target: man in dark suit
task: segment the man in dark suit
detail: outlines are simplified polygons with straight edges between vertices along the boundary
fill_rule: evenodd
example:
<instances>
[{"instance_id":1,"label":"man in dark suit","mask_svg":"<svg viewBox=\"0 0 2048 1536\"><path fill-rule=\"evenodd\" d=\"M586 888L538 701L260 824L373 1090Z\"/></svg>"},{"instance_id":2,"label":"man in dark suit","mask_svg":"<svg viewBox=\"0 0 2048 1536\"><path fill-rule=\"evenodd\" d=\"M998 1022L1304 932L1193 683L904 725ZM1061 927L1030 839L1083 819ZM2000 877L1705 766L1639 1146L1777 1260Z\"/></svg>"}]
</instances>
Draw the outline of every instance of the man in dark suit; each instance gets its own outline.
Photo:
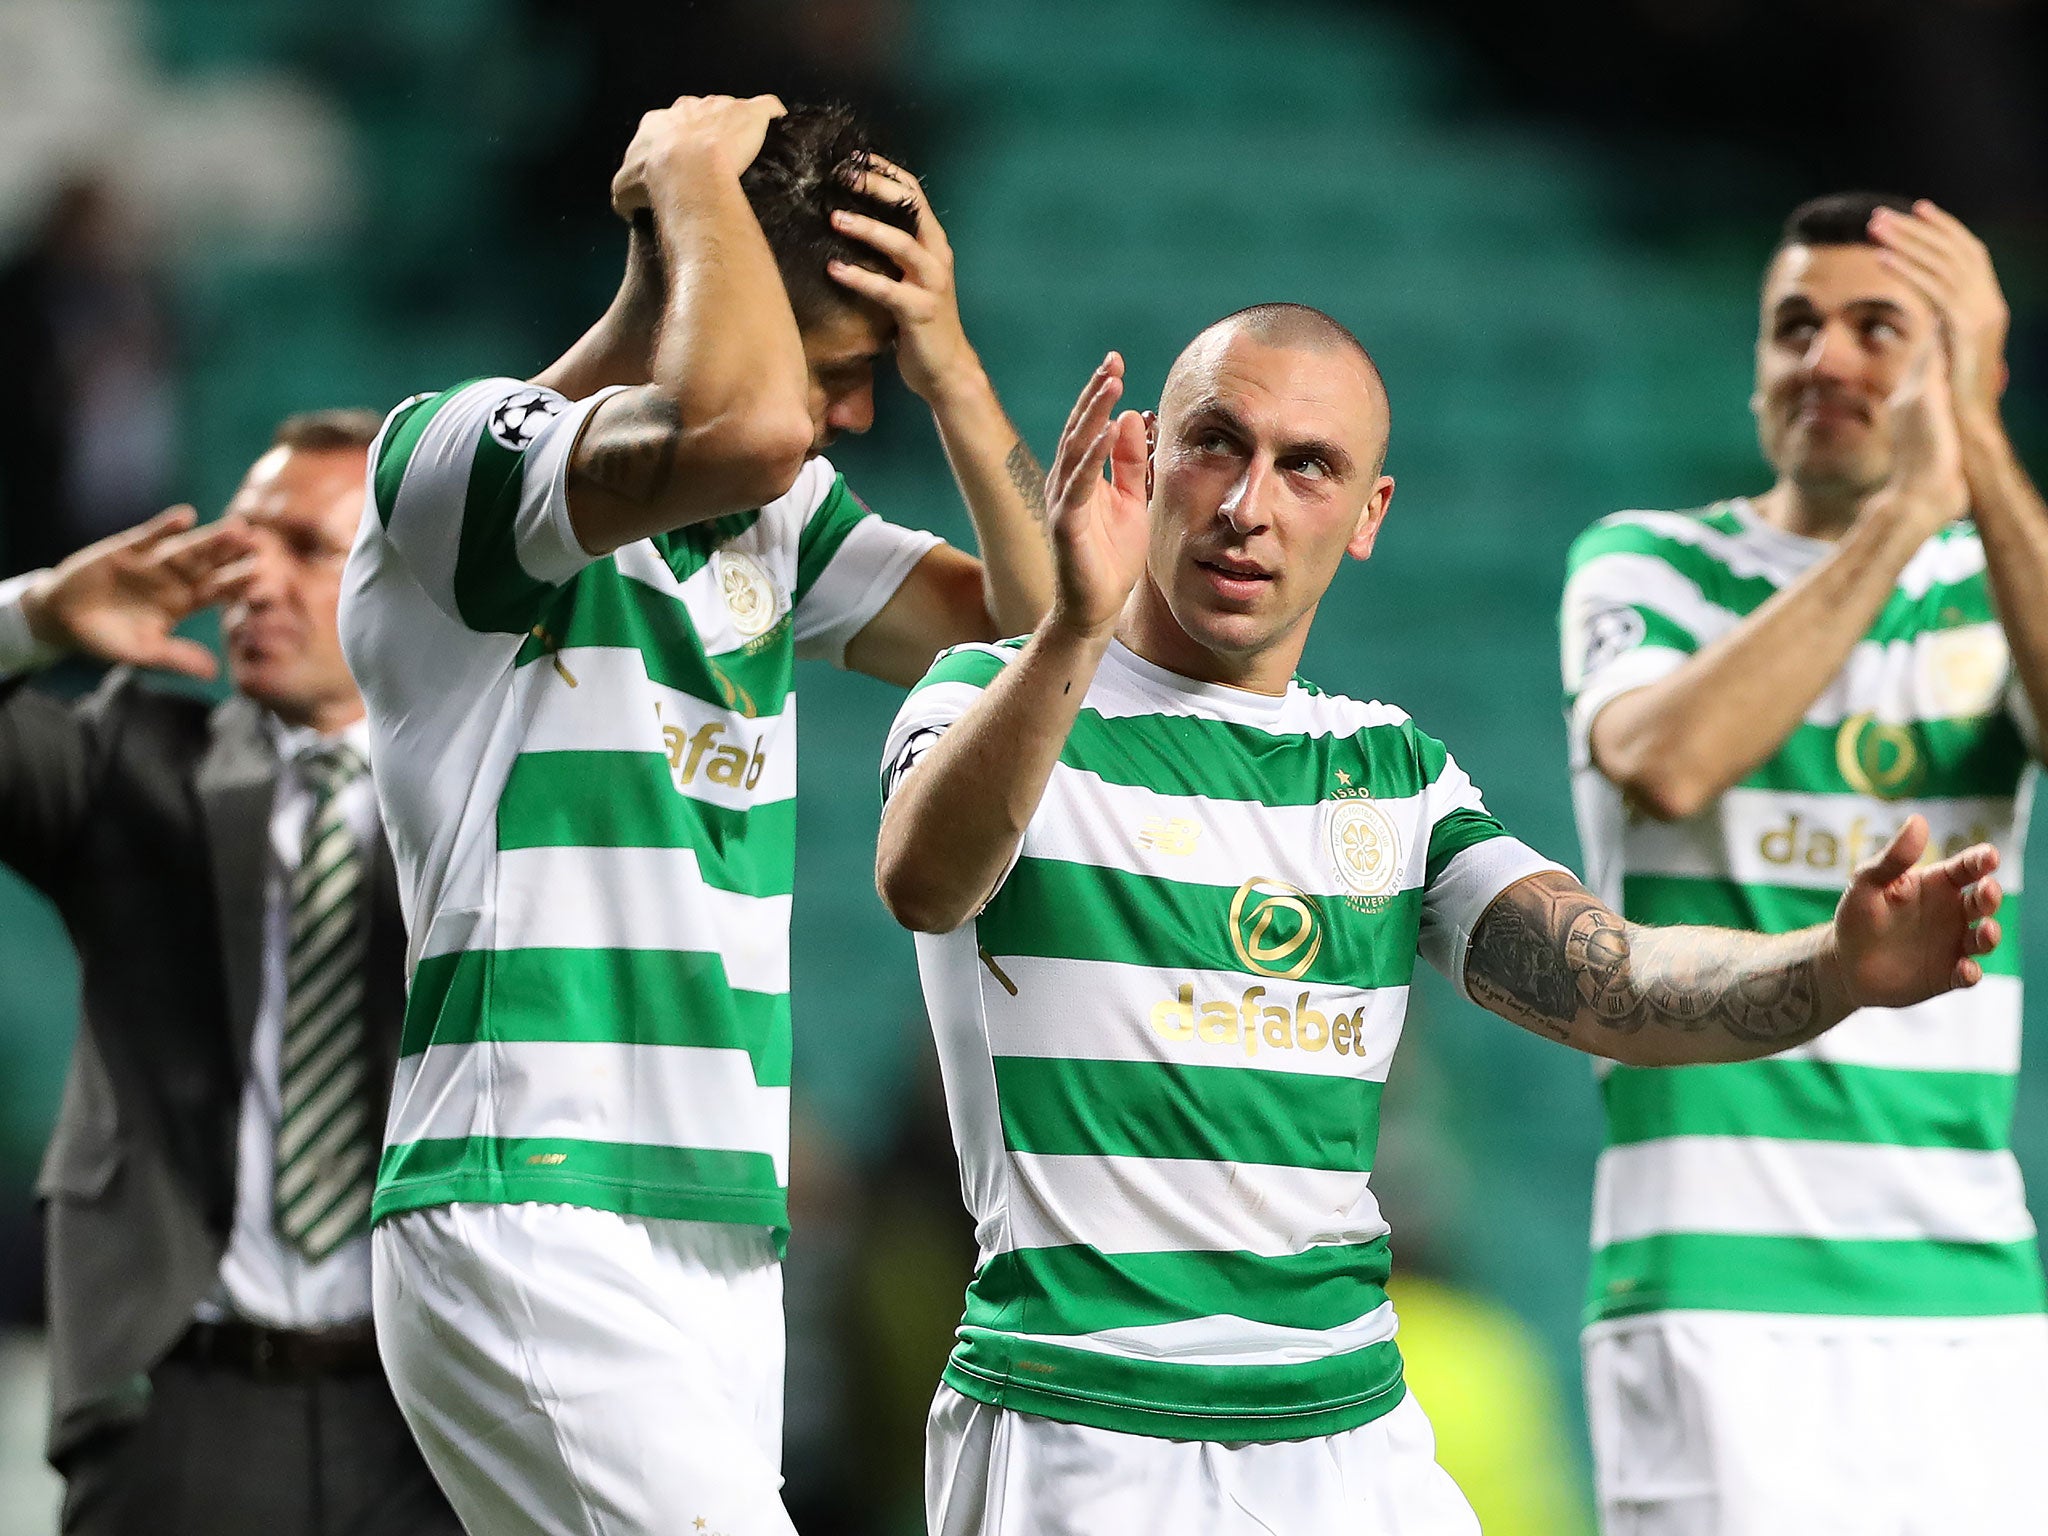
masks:
<instances>
[{"instance_id":1,"label":"man in dark suit","mask_svg":"<svg viewBox=\"0 0 2048 1536\"><path fill-rule=\"evenodd\" d=\"M67 1478L66 1533L372 1536L459 1531L387 1390L372 1339L367 1212L404 1003L404 936L393 877L365 767L366 725L334 628L341 573L363 505L366 450L380 423L367 412L323 412L287 420L218 523L199 530L184 507L0 587L0 858L54 901L80 953L84 1017L43 1176L53 1393L50 1457ZM217 706L143 685L136 666L212 677L212 653L171 632L192 611L220 602L233 696ZM74 707L19 685L27 671L69 650L117 664L100 689Z\"/></svg>"}]
</instances>

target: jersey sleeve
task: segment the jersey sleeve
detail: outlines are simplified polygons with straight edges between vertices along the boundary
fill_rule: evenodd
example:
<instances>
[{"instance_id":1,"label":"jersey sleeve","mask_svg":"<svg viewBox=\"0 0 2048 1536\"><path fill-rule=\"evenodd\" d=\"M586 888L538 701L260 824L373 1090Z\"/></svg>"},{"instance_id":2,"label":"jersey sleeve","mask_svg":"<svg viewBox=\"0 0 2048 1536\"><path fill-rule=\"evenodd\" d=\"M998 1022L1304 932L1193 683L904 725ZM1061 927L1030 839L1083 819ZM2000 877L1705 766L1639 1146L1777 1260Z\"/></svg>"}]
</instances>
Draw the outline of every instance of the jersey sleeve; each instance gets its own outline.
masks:
<instances>
[{"instance_id":1,"label":"jersey sleeve","mask_svg":"<svg viewBox=\"0 0 2048 1536\"><path fill-rule=\"evenodd\" d=\"M2004 693L2003 704L2031 755L2039 757L2042 745L2040 725L2015 665Z\"/></svg>"},{"instance_id":2,"label":"jersey sleeve","mask_svg":"<svg viewBox=\"0 0 2048 1536\"><path fill-rule=\"evenodd\" d=\"M885 806L907 774L955 721L962 717L1014 656L1021 641L996 644L970 643L943 650L904 701L885 741L881 774L881 795Z\"/></svg>"},{"instance_id":3,"label":"jersey sleeve","mask_svg":"<svg viewBox=\"0 0 2048 1536\"><path fill-rule=\"evenodd\" d=\"M1670 540L1624 514L1593 525L1570 549L1561 614L1561 658L1573 768L1589 766L1592 719L1614 698L1676 672L1710 637L1699 634L1708 604L1695 583L1669 558Z\"/></svg>"},{"instance_id":4,"label":"jersey sleeve","mask_svg":"<svg viewBox=\"0 0 2048 1536\"><path fill-rule=\"evenodd\" d=\"M1479 791L1441 744L1417 731L1417 747L1428 782L1423 797L1429 828L1418 951L1469 1001L1464 972L1471 934L1492 903L1509 887L1531 875L1551 871L1571 873L1518 840L1486 809Z\"/></svg>"},{"instance_id":5,"label":"jersey sleeve","mask_svg":"<svg viewBox=\"0 0 2048 1536\"><path fill-rule=\"evenodd\" d=\"M611 389L573 403L557 392L508 378L490 378L410 400L391 413L373 451L372 500L382 532L434 603L473 632L523 634L535 623L553 595L593 559L577 541L569 520L565 482L568 459L584 424Z\"/></svg>"},{"instance_id":6,"label":"jersey sleeve","mask_svg":"<svg viewBox=\"0 0 2048 1536\"><path fill-rule=\"evenodd\" d=\"M893 524L875 515L827 465L831 483L804 519L798 542L796 578L793 594L793 640L799 657L823 658L843 667L846 646L889 602L915 565L941 540L934 534Z\"/></svg>"}]
</instances>

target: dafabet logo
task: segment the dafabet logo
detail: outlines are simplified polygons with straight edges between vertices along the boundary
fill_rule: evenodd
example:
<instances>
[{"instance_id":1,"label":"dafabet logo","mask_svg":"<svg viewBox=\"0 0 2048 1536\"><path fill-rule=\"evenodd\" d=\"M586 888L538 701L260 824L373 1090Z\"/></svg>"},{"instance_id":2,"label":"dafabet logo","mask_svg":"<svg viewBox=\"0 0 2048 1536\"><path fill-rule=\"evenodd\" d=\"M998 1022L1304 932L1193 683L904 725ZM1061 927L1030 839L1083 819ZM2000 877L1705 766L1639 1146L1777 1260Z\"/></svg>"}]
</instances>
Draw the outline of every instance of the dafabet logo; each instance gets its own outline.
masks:
<instances>
[{"instance_id":1,"label":"dafabet logo","mask_svg":"<svg viewBox=\"0 0 2048 1536\"><path fill-rule=\"evenodd\" d=\"M1304 975L1317 957L1323 941L1322 920L1313 898L1290 884L1271 878L1255 877L1238 886L1229 907L1228 934L1237 959L1246 969L1267 977L1294 981Z\"/></svg>"},{"instance_id":2,"label":"dafabet logo","mask_svg":"<svg viewBox=\"0 0 2048 1536\"><path fill-rule=\"evenodd\" d=\"M1332 1046L1338 1054L1366 1054L1361 1032L1365 1008L1328 1015L1310 1006L1311 993L1302 991L1291 1009L1282 1001L1266 1004L1267 988L1256 984L1246 988L1239 1001L1196 1001L1193 984L1182 984L1175 998L1155 1003L1150 1014L1151 1027L1166 1040L1178 1043L1198 1041L1217 1046L1241 1046L1247 1058L1256 1054L1262 1043L1269 1049L1317 1052Z\"/></svg>"}]
</instances>

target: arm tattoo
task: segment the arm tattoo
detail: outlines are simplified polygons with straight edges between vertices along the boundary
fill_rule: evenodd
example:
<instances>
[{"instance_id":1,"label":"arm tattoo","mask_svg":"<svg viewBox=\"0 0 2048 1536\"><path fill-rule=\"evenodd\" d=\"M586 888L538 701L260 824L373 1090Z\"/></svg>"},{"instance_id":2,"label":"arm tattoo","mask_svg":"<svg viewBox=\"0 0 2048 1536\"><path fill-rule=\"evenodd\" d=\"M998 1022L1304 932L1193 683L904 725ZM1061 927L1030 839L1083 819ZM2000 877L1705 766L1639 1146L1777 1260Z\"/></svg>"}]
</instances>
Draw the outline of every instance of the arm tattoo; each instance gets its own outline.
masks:
<instances>
[{"instance_id":1,"label":"arm tattoo","mask_svg":"<svg viewBox=\"0 0 2048 1536\"><path fill-rule=\"evenodd\" d=\"M1550 874L1519 882L1494 902L1475 929L1467 952L1466 981L1472 998L1505 1017L1558 1039L1605 1055L1625 1037L1648 1031L1662 1037L1644 1056L1675 1061L1738 1059L1807 1039L1843 1012L1820 974L1819 946L1813 934L1763 936L1709 928L1649 928L1627 924L1573 880Z\"/></svg>"},{"instance_id":2,"label":"arm tattoo","mask_svg":"<svg viewBox=\"0 0 2048 1536\"><path fill-rule=\"evenodd\" d=\"M1047 517L1047 504L1045 495L1046 475L1026 443L1020 437L1005 458L1005 469L1012 484L1022 498L1036 521L1044 523Z\"/></svg>"},{"instance_id":3,"label":"arm tattoo","mask_svg":"<svg viewBox=\"0 0 2048 1536\"><path fill-rule=\"evenodd\" d=\"M592 419L575 451L569 470L570 485L586 484L602 492L644 505L656 502L667 488L673 469L676 441L681 429L679 408L675 401L649 388L620 401L617 410L600 409L600 415Z\"/></svg>"}]
</instances>

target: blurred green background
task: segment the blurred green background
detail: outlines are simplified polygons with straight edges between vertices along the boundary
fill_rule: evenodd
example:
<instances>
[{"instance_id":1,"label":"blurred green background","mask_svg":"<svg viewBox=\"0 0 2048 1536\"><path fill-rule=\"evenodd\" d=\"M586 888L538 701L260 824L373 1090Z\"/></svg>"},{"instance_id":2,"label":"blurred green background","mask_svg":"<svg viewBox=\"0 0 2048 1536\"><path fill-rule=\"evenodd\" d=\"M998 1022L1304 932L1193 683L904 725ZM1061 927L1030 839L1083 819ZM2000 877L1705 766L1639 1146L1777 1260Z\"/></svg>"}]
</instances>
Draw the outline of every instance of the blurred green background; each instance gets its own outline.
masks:
<instances>
[{"instance_id":1,"label":"blurred green background","mask_svg":"<svg viewBox=\"0 0 2048 1536\"><path fill-rule=\"evenodd\" d=\"M168 493L213 515L283 413L322 405L377 405L478 373L530 374L563 347L608 298L624 244L603 209L608 168L638 111L686 90L832 91L871 105L924 180L955 247L968 328L1025 436L1047 457L1072 397L1107 347L1126 354L1132 403L1151 403L1175 351L1206 321L1248 303L1285 298L1326 307L1367 340L1391 386L1396 502L1372 563L1346 570L1325 605L1302 670L1325 688L1399 703L1450 746L1511 830L1574 863L1554 620L1566 545L1591 519L1621 507L1683 507L1766 485L1747 410L1756 280L1783 211L1838 172L1944 191L1942 161L1836 158L1708 120L1689 128L1624 56L1611 67L1628 93L1575 113L1568 73L1599 61L1552 50L1475 8L1248 0L773 0L733 7L232 0L4 0L1 11L0 212L15 243L28 240L50 186L97 165L139 209L170 330L177 433ZM872 895L875 761L896 697L883 685L814 670L805 677L794 970L799 1113L806 1130L793 1261L792 1450L818 1429L816 1402L859 1403L875 1343L911 1282L859 1229L867 1212L909 1252L936 1243L938 1307L957 1301L965 1242L931 1130L926 1039L911 948ZM1521 1320L1564 1422L1567 1507L1584 1499L1575 1339L1599 1112L1587 1063L1465 1006L1427 973L1389 1095L1385 1187L1397 1252ZM76 976L64 937L39 901L0 875L0 1233L0 1290L19 1319L34 1316L29 1186L69 1054ZM2024 446L2042 444L2040 184L1989 197L1963 146L1955 200L1993 242L2018 316L2012 420ZM873 507L964 542L969 534L923 408L891 387L876 434L833 455ZM2048 1181L2048 1085L2037 1056L2020 1091L2018 1143L2027 1172ZM930 1384L944 1340L910 1329L908 1378ZM841 1282L865 1287L867 1343L845 1343ZM901 1526L904 1490L884 1480L863 1495ZM1670 79L1686 78L1684 33L1653 61ZM2039 956L2048 903L2017 941ZM1530 1529L1577 1529L1575 1506ZM0 530L36 511L0 505ZM805 1270L820 1278L812 1333Z\"/></svg>"}]
</instances>

